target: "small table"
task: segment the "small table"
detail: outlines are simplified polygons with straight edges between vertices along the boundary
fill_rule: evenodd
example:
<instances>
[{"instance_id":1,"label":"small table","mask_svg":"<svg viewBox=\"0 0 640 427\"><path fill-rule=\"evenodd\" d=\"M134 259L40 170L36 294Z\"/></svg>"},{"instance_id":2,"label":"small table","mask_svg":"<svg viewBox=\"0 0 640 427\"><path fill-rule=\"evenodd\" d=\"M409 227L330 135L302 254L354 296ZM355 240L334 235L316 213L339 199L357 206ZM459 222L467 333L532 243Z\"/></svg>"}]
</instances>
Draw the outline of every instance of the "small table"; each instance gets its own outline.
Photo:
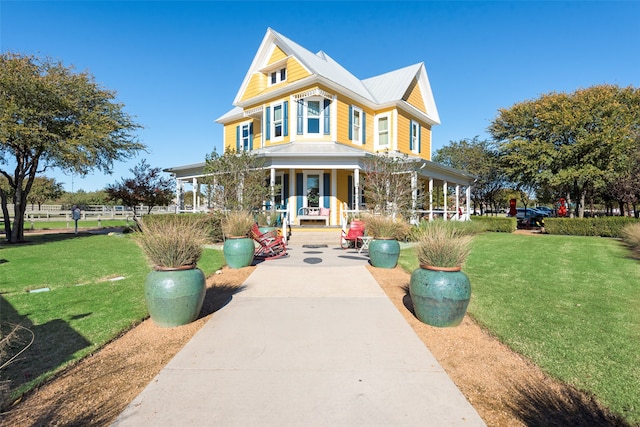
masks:
<instances>
[{"instance_id":1,"label":"small table","mask_svg":"<svg viewBox=\"0 0 640 427\"><path fill-rule=\"evenodd\" d=\"M356 239L356 247L359 241L360 243L361 241L361 246L359 247L358 251L359 255L363 250L367 250L368 252L369 245L373 237L369 236L358 236Z\"/></svg>"}]
</instances>

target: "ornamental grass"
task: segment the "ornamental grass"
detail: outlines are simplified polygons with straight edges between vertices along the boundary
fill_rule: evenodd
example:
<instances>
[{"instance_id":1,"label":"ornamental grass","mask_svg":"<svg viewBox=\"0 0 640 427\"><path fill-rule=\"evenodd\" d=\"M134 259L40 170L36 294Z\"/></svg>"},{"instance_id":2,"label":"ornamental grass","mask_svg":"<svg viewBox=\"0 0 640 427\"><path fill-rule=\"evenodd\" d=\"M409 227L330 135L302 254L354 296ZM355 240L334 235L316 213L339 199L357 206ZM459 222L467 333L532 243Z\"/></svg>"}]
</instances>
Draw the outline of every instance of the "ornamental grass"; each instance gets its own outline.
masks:
<instances>
[{"instance_id":1,"label":"ornamental grass","mask_svg":"<svg viewBox=\"0 0 640 427\"><path fill-rule=\"evenodd\" d=\"M417 236L416 245L416 252L420 266L430 266L451 268L452 267L461 267L466 260L470 252L470 244L473 236L465 229L458 228L451 222L436 220L423 225Z\"/></svg>"},{"instance_id":2,"label":"ornamental grass","mask_svg":"<svg viewBox=\"0 0 640 427\"><path fill-rule=\"evenodd\" d=\"M148 220L144 219L136 220L141 230L135 234L135 239L147 257L156 267L167 268L176 268L186 266L195 266L202 254L204 244L206 244L209 231L205 219L186 215L166 215L160 220Z\"/></svg>"},{"instance_id":3,"label":"ornamental grass","mask_svg":"<svg viewBox=\"0 0 640 427\"><path fill-rule=\"evenodd\" d=\"M403 218L393 218L389 216L377 215L368 215L363 218L365 225L365 229L368 234L378 239L388 239L403 240L409 232L410 226Z\"/></svg>"},{"instance_id":4,"label":"ornamental grass","mask_svg":"<svg viewBox=\"0 0 640 427\"><path fill-rule=\"evenodd\" d=\"M226 214L222 220L222 231L227 238L232 237L246 237L249 233L255 221L252 215L244 211L231 211Z\"/></svg>"}]
</instances>

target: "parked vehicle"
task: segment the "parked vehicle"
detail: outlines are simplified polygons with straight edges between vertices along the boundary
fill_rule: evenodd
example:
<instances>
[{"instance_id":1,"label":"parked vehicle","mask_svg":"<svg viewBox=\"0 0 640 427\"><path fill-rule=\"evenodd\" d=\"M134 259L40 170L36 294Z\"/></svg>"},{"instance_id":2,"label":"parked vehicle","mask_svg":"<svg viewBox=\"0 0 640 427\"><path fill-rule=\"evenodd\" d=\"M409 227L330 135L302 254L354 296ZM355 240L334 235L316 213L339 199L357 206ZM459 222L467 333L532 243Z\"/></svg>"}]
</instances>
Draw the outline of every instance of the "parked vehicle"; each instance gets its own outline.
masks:
<instances>
[{"instance_id":1,"label":"parked vehicle","mask_svg":"<svg viewBox=\"0 0 640 427\"><path fill-rule=\"evenodd\" d=\"M537 206L535 209L542 212L548 214L545 216L550 216L554 215L555 211L554 209L544 206Z\"/></svg>"}]
</instances>

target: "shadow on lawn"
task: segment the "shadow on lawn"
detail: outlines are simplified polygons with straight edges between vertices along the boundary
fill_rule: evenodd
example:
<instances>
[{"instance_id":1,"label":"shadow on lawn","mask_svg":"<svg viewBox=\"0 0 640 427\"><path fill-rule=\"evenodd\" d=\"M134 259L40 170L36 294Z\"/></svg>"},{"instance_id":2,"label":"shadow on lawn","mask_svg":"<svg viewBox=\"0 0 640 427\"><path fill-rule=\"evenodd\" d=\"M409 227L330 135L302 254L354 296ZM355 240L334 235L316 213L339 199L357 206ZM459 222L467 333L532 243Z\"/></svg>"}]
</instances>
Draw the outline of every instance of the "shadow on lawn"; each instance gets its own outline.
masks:
<instances>
[{"instance_id":1,"label":"shadow on lawn","mask_svg":"<svg viewBox=\"0 0 640 427\"><path fill-rule=\"evenodd\" d=\"M507 401L507 408L526 425L530 427L577 426L607 426L630 427L623 419L602 408L594 398L585 394L566 385L557 391L550 392L549 388L539 384L529 383L515 385L512 390L513 394L513 403Z\"/></svg>"},{"instance_id":2,"label":"shadow on lawn","mask_svg":"<svg viewBox=\"0 0 640 427\"><path fill-rule=\"evenodd\" d=\"M91 345L83 336L79 334L62 319L55 319L40 325L34 325L27 315L20 315L7 300L0 296L0 327L8 328L12 325L19 325L33 332L33 343L11 363L0 371L0 380L9 381L10 390L14 390L23 385L32 381L71 360L73 353ZM7 349L6 355L0 362L0 366L30 343L31 335L24 334ZM0 398L0 407L4 406L4 402Z\"/></svg>"},{"instance_id":3,"label":"shadow on lawn","mask_svg":"<svg viewBox=\"0 0 640 427\"><path fill-rule=\"evenodd\" d=\"M511 400L504 402L507 409L527 427L554 427L577 426L604 427L631 427L631 425L601 406L594 398L567 385L559 383L559 389L550 387L543 383L534 383L530 381L511 385ZM415 315L408 286L402 286L405 293L403 297L403 304L411 313Z\"/></svg>"}]
</instances>

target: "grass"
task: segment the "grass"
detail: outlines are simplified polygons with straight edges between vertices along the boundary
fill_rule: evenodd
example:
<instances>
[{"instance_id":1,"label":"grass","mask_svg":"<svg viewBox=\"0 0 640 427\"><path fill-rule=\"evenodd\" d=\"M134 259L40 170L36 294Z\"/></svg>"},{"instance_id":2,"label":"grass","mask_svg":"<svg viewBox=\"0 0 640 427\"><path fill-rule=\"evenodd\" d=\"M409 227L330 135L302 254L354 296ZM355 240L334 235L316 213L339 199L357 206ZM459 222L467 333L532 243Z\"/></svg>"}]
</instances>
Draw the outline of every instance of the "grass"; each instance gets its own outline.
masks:
<instances>
[{"instance_id":1,"label":"grass","mask_svg":"<svg viewBox=\"0 0 640 427\"><path fill-rule=\"evenodd\" d=\"M607 407L633 424L640 423L640 288L640 266L619 240L592 237L544 236L528 236L500 233L485 233L474 238L471 253L464 268L472 282L472 298L468 312L503 342L517 352L527 357L552 376L593 394ZM418 267L412 248L402 252L400 264L409 272Z\"/></svg>"},{"instance_id":2,"label":"grass","mask_svg":"<svg viewBox=\"0 0 640 427\"><path fill-rule=\"evenodd\" d=\"M0 371L0 379L11 379L17 395L36 386L64 367L95 351L148 316L143 295L144 280L151 267L130 235L77 235L54 234L29 237L29 243L18 245L0 245L0 320L5 334L11 323L20 324L34 331L36 340L20 360ZM220 250L206 249L198 265L208 276L224 264L223 254Z\"/></svg>"}]
</instances>

